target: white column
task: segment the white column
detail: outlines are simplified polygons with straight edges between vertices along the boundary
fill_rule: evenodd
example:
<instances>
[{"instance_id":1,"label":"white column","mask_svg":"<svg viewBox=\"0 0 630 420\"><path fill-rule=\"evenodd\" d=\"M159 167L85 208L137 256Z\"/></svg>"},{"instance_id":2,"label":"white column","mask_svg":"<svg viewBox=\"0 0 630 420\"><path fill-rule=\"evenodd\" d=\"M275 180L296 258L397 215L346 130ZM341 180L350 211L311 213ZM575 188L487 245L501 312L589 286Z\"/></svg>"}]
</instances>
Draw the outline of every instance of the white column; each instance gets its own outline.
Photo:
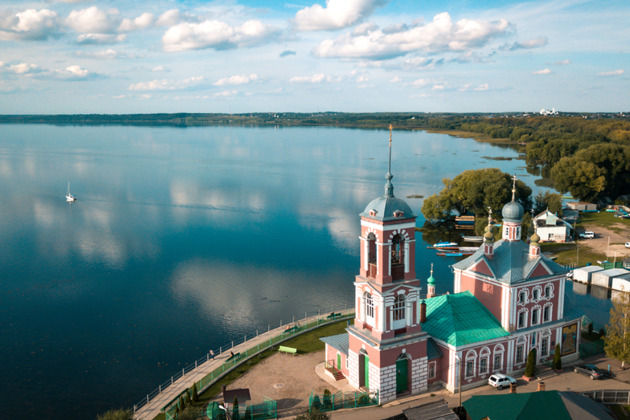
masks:
<instances>
[{"instance_id":1,"label":"white column","mask_svg":"<svg viewBox=\"0 0 630 420\"><path fill-rule=\"evenodd\" d=\"M412 312L413 314L412 307L412 302L409 301L412 299L406 299L405 302L405 314L406 326L410 326L412 323Z\"/></svg>"},{"instance_id":2,"label":"white column","mask_svg":"<svg viewBox=\"0 0 630 420\"><path fill-rule=\"evenodd\" d=\"M515 341L513 340L509 340L507 348L508 346L507 351L505 355L507 359L506 360L506 373L510 373L513 369L514 353L514 347Z\"/></svg>"},{"instance_id":3,"label":"white column","mask_svg":"<svg viewBox=\"0 0 630 420\"><path fill-rule=\"evenodd\" d=\"M565 285L566 281L562 278L559 282L559 289L557 294L558 298L558 318L556 319L562 319L563 317L564 303L565 289Z\"/></svg>"},{"instance_id":4,"label":"white column","mask_svg":"<svg viewBox=\"0 0 630 420\"><path fill-rule=\"evenodd\" d=\"M363 252L364 270L366 271L368 270L369 256L369 241L361 237L360 236L360 240L363 241L363 246L364 254Z\"/></svg>"},{"instance_id":5,"label":"white column","mask_svg":"<svg viewBox=\"0 0 630 420\"><path fill-rule=\"evenodd\" d=\"M386 245L388 246L386 255L387 255L388 268L386 273L383 274L386 275L390 275L391 277L391 242L390 242Z\"/></svg>"},{"instance_id":6,"label":"white column","mask_svg":"<svg viewBox=\"0 0 630 420\"><path fill-rule=\"evenodd\" d=\"M406 241L404 243L404 272L407 273L409 272L409 243L410 242Z\"/></svg>"},{"instance_id":7,"label":"white column","mask_svg":"<svg viewBox=\"0 0 630 420\"><path fill-rule=\"evenodd\" d=\"M393 312L394 311L390 310L386 312L388 312L389 324L390 329L393 330Z\"/></svg>"},{"instance_id":8,"label":"white column","mask_svg":"<svg viewBox=\"0 0 630 420\"><path fill-rule=\"evenodd\" d=\"M384 301L379 295L378 314L378 330L382 332L384 332L386 327L386 311Z\"/></svg>"}]
</instances>

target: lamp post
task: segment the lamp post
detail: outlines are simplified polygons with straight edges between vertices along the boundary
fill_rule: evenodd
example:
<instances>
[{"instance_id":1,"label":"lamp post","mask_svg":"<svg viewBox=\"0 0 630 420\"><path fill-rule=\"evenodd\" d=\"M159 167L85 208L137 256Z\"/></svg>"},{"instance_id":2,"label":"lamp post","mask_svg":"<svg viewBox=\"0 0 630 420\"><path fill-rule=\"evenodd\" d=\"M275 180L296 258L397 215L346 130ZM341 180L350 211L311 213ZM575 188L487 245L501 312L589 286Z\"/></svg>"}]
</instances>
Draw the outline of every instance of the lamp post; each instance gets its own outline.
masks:
<instances>
[{"instance_id":1,"label":"lamp post","mask_svg":"<svg viewBox=\"0 0 630 420\"><path fill-rule=\"evenodd\" d=\"M455 354L455 356L457 363L457 374L458 384L459 402L459 407L461 407L461 360L459 356Z\"/></svg>"},{"instance_id":2,"label":"lamp post","mask_svg":"<svg viewBox=\"0 0 630 420\"><path fill-rule=\"evenodd\" d=\"M217 406L224 411L225 411L227 420L231 420L229 413L229 412L226 407L220 404Z\"/></svg>"}]
</instances>

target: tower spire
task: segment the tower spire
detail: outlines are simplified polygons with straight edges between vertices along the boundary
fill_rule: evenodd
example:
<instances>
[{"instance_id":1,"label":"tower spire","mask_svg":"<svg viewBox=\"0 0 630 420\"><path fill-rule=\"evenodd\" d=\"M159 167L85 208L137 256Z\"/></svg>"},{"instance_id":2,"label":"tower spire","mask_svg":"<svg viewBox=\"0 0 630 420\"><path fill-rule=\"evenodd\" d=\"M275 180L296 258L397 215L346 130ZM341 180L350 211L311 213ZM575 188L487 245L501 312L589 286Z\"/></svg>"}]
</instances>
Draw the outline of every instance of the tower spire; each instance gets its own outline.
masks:
<instances>
[{"instance_id":1,"label":"tower spire","mask_svg":"<svg viewBox=\"0 0 630 420\"><path fill-rule=\"evenodd\" d=\"M394 188L391 182L393 176L391 172L391 160L392 138L392 130L393 128L391 124L389 126L389 154L388 167L388 171L386 175L387 182L385 186L385 197L394 197L393 190Z\"/></svg>"},{"instance_id":2,"label":"tower spire","mask_svg":"<svg viewBox=\"0 0 630 420\"><path fill-rule=\"evenodd\" d=\"M512 197L512 201L516 201L515 200L516 184L517 178L515 174L514 175L512 178L513 180Z\"/></svg>"}]
</instances>

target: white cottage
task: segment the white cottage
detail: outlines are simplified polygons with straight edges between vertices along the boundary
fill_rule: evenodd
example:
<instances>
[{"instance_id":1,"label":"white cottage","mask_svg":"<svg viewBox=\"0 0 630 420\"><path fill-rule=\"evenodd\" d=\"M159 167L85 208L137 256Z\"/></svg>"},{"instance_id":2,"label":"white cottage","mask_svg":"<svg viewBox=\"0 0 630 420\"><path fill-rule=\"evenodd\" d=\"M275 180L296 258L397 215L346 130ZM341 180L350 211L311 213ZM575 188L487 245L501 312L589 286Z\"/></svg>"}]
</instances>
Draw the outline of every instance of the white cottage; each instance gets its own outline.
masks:
<instances>
[{"instance_id":1,"label":"white cottage","mask_svg":"<svg viewBox=\"0 0 630 420\"><path fill-rule=\"evenodd\" d=\"M573 239L573 229L570 224L548 210L545 211L534 217L535 232L540 238L540 242L565 242Z\"/></svg>"}]
</instances>

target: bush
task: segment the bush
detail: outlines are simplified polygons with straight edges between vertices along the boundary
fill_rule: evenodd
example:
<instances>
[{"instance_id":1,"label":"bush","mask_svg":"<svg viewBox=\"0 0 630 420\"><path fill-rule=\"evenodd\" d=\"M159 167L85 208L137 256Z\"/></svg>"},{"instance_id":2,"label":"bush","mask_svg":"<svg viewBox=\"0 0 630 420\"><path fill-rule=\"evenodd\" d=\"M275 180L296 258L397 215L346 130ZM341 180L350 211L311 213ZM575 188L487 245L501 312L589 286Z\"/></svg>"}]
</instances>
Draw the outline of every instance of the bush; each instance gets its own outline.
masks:
<instances>
[{"instance_id":1,"label":"bush","mask_svg":"<svg viewBox=\"0 0 630 420\"><path fill-rule=\"evenodd\" d=\"M190 391L191 397L192 402L198 402L199 398L198 392L197 389L196 384L194 384Z\"/></svg>"},{"instance_id":2,"label":"bush","mask_svg":"<svg viewBox=\"0 0 630 420\"><path fill-rule=\"evenodd\" d=\"M109 410L106 412L97 416L97 420L132 420L133 416L133 411L129 409L119 408L121 409L117 409Z\"/></svg>"},{"instance_id":3,"label":"bush","mask_svg":"<svg viewBox=\"0 0 630 420\"><path fill-rule=\"evenodd\" d=\"M593 323L591 323L593 322L589 323L587 327L587 331L589 335L593 333Z\"/></svg>"},{"instance_id":4,"label":"bush","mask_svg":"<svg viewBox=\"0 0 630 420\"><path fill-rule=\"evenodd\" d=\"M560 350L560 346L561 345L557 344L556 345L553 358L553 362L552 366L554 370L561 370L562 368L562 362Z\"/></svg>"},{"instance_id":5,"label":"bush","mask_svg":"<svg viewBox=\"0 0 630 420\"><path fill-rule=\"evenodd\" d=\"M326 410L332 409L332 401L331 394L330 390L326 389L324 390L323 401L323 408Z\"/></svg>"},{"instance_id":6,"label":"bush","mask_svg":"<svg viewBox=\"0 0 630 420\"><path fill-rule=\"evenodd\" d=\"M311 412L314 411L318 411L320 410L322 405L320 400L319 395L315 395L311 407Z\"/></svg>"},{"instance_id":7,"label":"bush","mask_svg":"<svg viewBox=\"0 0 630 420\"><path fill-rule=\"evenodd\" d=\"M295 417L294 420L328 420L330 417L328 413L317 411L319 410L311 410L310 412L306 412Z\"/></svg>"}]
</instances>

